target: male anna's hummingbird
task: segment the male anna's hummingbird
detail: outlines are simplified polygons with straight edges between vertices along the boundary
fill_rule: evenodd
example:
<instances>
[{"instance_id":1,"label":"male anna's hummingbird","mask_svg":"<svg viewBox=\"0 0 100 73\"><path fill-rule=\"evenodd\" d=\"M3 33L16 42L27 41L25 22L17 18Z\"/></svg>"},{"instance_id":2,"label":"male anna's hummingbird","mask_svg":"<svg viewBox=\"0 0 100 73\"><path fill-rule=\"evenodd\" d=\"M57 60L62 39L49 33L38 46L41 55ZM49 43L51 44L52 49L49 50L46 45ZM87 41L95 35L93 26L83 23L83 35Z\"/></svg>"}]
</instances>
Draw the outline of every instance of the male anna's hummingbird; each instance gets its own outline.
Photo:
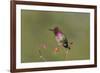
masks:
<instances>
[{"instance_id":1,"label":"male anna's hummingbird","mask_svg":"<svg viewBox=\"0 0 100 73\"><path fill-rule=\"evenodd\" d=\"M54 28L49 30L52 31L53 31L54 34L57 42L58 44L59 45L64 47L65 48L71 49L70 48L70 47L68 43L69 43L63 32L57 27Z\"/></svg>"}]
</instances>

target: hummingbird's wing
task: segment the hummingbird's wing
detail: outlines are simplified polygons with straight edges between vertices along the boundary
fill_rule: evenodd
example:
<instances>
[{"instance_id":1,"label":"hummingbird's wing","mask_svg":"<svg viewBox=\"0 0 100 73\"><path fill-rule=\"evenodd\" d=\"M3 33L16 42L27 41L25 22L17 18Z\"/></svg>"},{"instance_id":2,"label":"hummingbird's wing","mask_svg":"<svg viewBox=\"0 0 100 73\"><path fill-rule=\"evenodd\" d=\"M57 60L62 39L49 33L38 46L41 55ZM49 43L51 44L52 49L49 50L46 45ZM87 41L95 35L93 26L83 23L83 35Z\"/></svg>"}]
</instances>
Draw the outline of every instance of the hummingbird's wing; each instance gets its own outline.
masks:
<instances>
[{"instance_id":1,"label":"hummingbird's wing","mask_svg":"<svg viewBox=\"0 0 100 73\"><path fill-rule=\"evenodd\" d=\"M68 42L67 36L63 33L64 38L62 39Z\"/></svg>"}]
</instances>

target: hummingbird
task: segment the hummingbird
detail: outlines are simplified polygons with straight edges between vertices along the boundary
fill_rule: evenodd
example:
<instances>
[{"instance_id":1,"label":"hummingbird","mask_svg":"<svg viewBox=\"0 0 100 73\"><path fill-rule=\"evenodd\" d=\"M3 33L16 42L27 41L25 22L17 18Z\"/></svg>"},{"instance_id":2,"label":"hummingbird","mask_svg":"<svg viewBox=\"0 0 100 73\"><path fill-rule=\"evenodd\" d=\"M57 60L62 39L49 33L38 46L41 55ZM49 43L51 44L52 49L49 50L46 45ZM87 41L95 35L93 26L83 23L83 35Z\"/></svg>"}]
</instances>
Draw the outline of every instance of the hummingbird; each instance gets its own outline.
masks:
<instances>
[{"instance_id":1,"label":"hummingbird","mask_svg":"<svg viewBox=\"0 0 100 73\"><path fill-rule=\"evenodd\" d=\"M54 33L56 40L59 46L61 46L65 48L68 48L70 51L70 48L69 43L63 32L57 27L56 27L52 29L48 29Z\"/></svg>"}]
</instances>

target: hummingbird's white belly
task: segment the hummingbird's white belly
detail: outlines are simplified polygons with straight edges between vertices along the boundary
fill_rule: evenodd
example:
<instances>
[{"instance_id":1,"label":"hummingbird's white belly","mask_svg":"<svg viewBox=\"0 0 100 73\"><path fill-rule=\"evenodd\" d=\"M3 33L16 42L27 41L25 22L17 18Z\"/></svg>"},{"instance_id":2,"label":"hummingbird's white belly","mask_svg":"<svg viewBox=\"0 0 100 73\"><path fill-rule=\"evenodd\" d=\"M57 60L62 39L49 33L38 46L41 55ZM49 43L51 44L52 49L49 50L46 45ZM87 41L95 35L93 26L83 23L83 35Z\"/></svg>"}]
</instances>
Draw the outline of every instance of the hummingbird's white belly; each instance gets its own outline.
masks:
<instances>
[{"instance_id":1,"label":"hummingbird's white belly","mask_svg":"<svg viewBox=\"0 0 100 73\"><path fill-rule=\"evenodd\" d=\"M56 40L58 44L58 45L62 45L62 42L64 38L64 35L60 33L59 32L56 36Z\"/></svg>"}]
</instances>

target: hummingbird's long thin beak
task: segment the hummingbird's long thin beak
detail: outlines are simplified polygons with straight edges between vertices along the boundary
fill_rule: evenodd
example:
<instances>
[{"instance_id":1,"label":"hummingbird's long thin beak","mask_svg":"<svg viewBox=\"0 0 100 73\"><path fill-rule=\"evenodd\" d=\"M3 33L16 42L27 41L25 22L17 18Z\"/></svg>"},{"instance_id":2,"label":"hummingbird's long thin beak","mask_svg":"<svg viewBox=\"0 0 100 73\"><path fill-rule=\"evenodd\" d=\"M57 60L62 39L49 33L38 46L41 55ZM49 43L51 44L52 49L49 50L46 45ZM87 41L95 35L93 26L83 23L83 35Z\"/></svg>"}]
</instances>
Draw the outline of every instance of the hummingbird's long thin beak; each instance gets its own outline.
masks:
<instances>
[{"instance_id":1,"label":"hummingbird's long thin beak","mask_svg":"<svg viewBox=\"0 0 100 73\"><path fill-rule=\"evenodd\" d=\"M49 29L51 31L55 31L53 29Z\"/></svg>"}]
</instances>

